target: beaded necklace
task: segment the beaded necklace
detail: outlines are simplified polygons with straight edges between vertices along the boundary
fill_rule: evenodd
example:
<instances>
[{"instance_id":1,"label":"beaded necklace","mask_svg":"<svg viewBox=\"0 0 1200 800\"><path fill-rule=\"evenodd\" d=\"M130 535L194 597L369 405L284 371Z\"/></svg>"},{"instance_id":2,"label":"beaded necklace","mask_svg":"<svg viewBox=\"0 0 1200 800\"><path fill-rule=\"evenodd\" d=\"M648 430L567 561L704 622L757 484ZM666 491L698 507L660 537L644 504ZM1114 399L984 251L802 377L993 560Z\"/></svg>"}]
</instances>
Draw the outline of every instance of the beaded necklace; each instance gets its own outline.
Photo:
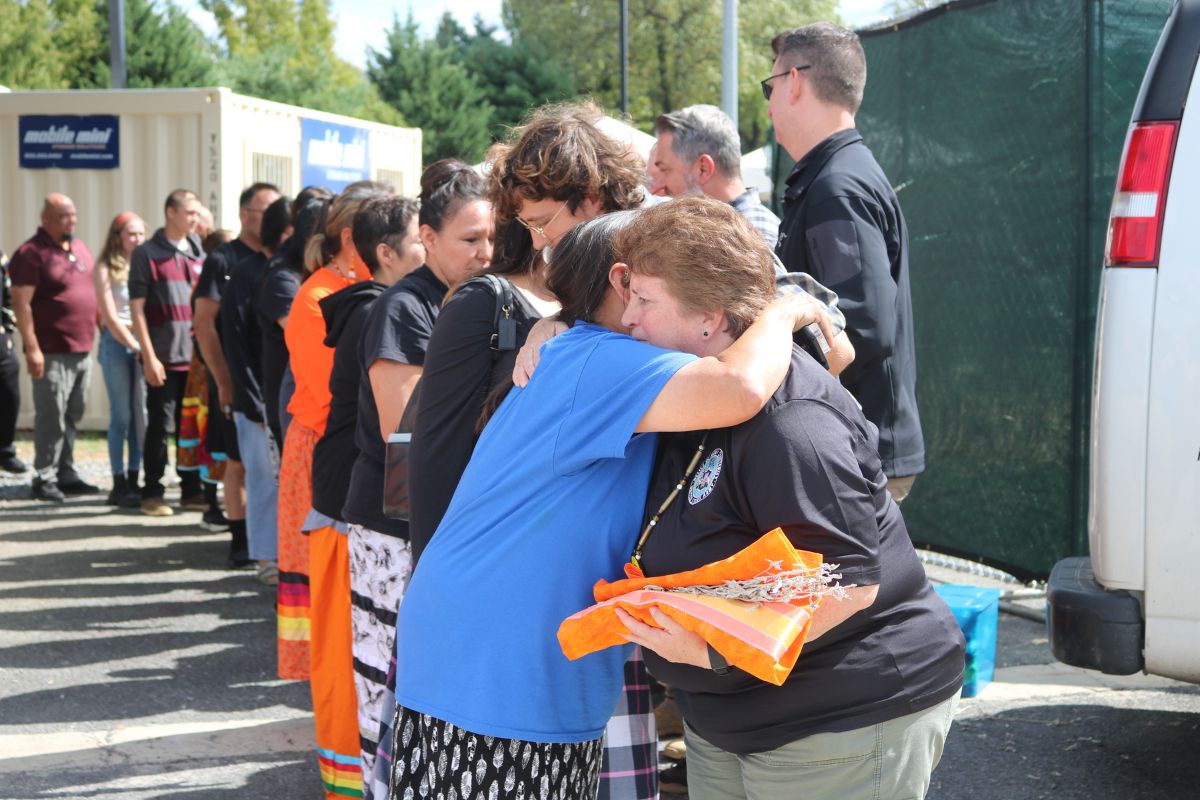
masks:
<instances>
[{"instance_id":1,"label":"beaded necklace","mask_svg":"<svg viewBox=\"0 0 1200 800\"><path fill-rule=\"evenodd\" d=\"M705 431L695 453L689 463L683 475L669 495L663 502L644 528L638 540L630 560L632 565L640 572L641 570L640 559L642 555L644 545L663 514L667 510L690 479L698 466L705 449L710 431Z\"/></svg>"}]
</instances>

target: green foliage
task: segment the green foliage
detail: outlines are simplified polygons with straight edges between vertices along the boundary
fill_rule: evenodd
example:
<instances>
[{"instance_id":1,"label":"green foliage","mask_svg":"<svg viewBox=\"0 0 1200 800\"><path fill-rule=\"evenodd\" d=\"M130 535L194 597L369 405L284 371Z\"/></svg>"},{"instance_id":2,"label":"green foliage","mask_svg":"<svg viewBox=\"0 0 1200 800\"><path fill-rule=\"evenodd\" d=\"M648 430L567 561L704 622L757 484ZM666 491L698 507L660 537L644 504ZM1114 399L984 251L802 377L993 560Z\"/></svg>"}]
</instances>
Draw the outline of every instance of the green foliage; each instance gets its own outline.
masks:
<instances>
[{"instance_id":1,"label":"green foliage","mask_svg":"<svg viewBox=\"0 0 1200 800\"><path fill-rule=\"evenodd\" d=\"M334 48L334 23L330 16L328 0L202 0L202 5L216 17L227 58L221 65L223 81L237 92L305 107L393 124L404 124L401 116L384 102L362 73L336 55Z\"/></svg>"},{"instance_id":2,"label":"green foliage","mask_svg":"<svg viewBox=\"0 0 1200 800\"><path fill-rule=\"evenodd\" d=\"M96 14L91 0L0 0L0 84L13 89L65 89L78 85L93 61L106 45L98 30Z\"/></svg>"},{"instance_id":3,"label":"green foliage","mask_svg":"<svg viewBox=\"0 0 1200 800\"><path fill-rule=\"evenodd\" d=\"M722 7L720 0L629 0L629 112L635 124L649 131L658 114L696 103L720 104ZM551 63L572 73L577 87L611 109L620 108L619 5L609 0L504 0L503 19L515 45L533 48ZM836 19L836 0L740 0L739 5L739 125L744 152L760 146L766 141L769 122L757 81L767 76L772 60L769 41L780 31L821 19Z\"/></svg>"},{"instance_id":4,"label":"green foliage","mask_svg":"<svg viewBox=\"0 0 1200 800\"><path fill-rule=\"evenodd\" d=\"M483 90L466 68L456 58L456 52L433 39L422 42L411 12L405 23L394 17L383 51L368 50L368 76L382 98L400 113L407 122L422 129L423 155L426 161L455 156L472 163L481 159L490 141L489 130L493 109Z\"/></svg>"},{"instance_id":5,"label":"green foliage","mask_svg":"<svg viewBox=\"0 0 1200 800\"><path fill-rule=\"evenodd\" d=\"M402 116L380 98L377 91L359 70L337 57L334 51L334 25L327 0L201 0L218 22L220 44L208 41L201 30L172 0L125 0L127 84L132 88L213 86L224 83L239 92L272 100L394 124L403 124ZM107 0L0 0L0 83L14 89L104 88L111 84Z\"/></svg>"},{"instance_id":6,"label":"green foliage","mask_svg":"<svg viewBox=\"0 0 1200 800\"><path fill-rule=\"evenodd\" d=\"M180 8L169 1L161 5L153 0L125 0L126 54L127 87L132 88L185 87L213 86L219 83L216 49L205 37L202 31ZM106 0L94 0L100 37L104 43L103 53L94 61L91 74L81 77L79 88L107 88L111 83L111 73L107 46L109 34Z\"/></svg>"},{"instance_id":7,"label":"green foliage","mask_svg":"<svg viewBox=\"0 0 1200 800\"><path fill-rule=\"evenodd\" d=\"M531 45L505 42L496 38L497 29L476 16L474 23L475 31L471 35L447 13L442 18L435 39L438 44L450 50L483 90L493 108L489 129L493 139L503 138L508 129L519 124L530 110L546 103L567 100L577 95L571 74L551 63Z\"/></svg>"}]
</instances>

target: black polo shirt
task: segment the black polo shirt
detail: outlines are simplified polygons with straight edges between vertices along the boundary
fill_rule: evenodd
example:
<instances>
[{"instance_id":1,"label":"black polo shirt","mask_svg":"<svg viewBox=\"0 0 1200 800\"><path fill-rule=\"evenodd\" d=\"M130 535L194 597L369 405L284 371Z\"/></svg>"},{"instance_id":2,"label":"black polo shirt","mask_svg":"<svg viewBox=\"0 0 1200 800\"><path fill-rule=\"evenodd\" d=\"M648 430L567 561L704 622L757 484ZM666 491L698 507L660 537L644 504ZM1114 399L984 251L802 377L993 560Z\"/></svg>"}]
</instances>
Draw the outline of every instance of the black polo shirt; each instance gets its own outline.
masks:
<instances>
[{"instance_id":1,"label":"black polo shirt","mask_svg":"<svg viewBox=\"0 0 1200 800\"><path fill-rule=\"evenodd\" d=\"M220 304L224 290L234 267L241 261L256 252L238 238L220 245L207 255L193 292L192 303L193 311L196 298L208 298ZM219 313L216 322L216 330L221 332Z\"/></svg>"},{"instance_id":2,"label":"black polo shirt","mask_svg":"<svg viewBox=\"0 0 1200 800\"><path fill-rule=\"evenodd\" d=\"M253 250L230 270L220 300L219 327L223 352L233 385L233 409L255 423L265 422L262 388L262 367L261 362L262 334L254 307L255 288L260 281L268 263L268 256Z\"/></svg>"},{"instance_id":3,"label":"black polo shirt","mask_svg":"<svg viewBox=\"0 0 1200 800\"><path fill-rule=\"evenodd\" d=\"M728 751L742 754L769 750L816 733L855 729L930 708L960 691L964 661L963 638L953 615L932 589L910 541L900 510L890 497L875 446L875 432L850 395L806 353L796 347L787 379L760 414L740 426L711 431L697 472L662 517L644 546L642 564L648 576L686 571L730 556L779 526L797 548L821 553L825 562L839 565L843 585L879 585L876 602L805 647L787 681L777 688L735 668L727 675L670 662L646 651L646 664L655 676L673 688L686 721L701 737ZM684 474L702 433L663 435L647 502L647 520Z\"/></svg>"},{"instance_id":4,"label":"black polo shirt","mask_svg":"<svg viewBox=\"0 0 1200 800\"><path fill-rule=\"evenodd\" d=\"M265 271L255 291L256 317L261 336L260 360L262 371L262 389L266 418L275 436L281 443L280 397L281 385L290 360L283 331L277 321L289 315L292 303L302 283L302 275L290 266L288 259L296 255L287 249L276 255L267 263Z\"/></svg>"},{"instance_id":5,"label":"black polo shirt","mask_svg":"<svg viewBox=\"0 0 1200 800\"><path fill-rule=\"evenodd\" d=\"M841 381L862 406L865 416L879 428L879 449L885 474L896 478L923 472L925 451L916 398L916 366L909 280L907 227L897 197L879 164L854 128L832 134L800 159L787 180L777 253L789 272L805 272L836 293L846 320L846 332L857 353L853 362L841 375Z\"/></svg>"}]
</instances>

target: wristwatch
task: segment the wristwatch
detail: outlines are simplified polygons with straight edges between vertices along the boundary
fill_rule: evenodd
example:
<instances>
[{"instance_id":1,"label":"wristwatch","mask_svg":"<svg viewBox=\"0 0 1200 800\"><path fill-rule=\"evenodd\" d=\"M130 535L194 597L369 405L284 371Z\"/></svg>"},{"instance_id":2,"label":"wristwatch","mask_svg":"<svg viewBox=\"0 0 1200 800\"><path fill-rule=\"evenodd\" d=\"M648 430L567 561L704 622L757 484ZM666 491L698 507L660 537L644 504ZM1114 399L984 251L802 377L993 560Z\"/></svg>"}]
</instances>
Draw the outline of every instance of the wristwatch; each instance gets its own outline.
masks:
<instances>
[{"instance_id":1,"label":"wristwatch","mask_svg":"<svg viewBox=\"0 0 1200 800\"><path fill-rule=\"evenodd\" d=\"M718 675L724 675L729 673L732 668L724 657L709 644L708 649L711 668L714 673Z\"/></svg>"}]
</instances>

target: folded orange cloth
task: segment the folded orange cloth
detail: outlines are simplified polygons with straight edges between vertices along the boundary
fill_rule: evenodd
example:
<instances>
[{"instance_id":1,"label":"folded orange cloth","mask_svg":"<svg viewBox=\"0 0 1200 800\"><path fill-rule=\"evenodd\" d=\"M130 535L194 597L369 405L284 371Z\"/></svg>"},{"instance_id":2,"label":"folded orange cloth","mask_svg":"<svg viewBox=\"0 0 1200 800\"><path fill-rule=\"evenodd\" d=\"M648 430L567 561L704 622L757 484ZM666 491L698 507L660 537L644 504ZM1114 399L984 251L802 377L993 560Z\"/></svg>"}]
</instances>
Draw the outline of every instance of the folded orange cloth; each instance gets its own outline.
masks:
<instances>
[{"instance_id":1,"label":"folded orange cloth","mask_svg":"<svg viewBox=\"0 0 1200 800\"><path fill-rule=\"evenodd\" d=\"M804 595L787 601L755 602L703 595L657 590L699 586L721 586L730 581L745 581L801 569L818 575L822 565L822 555L795 549L778 527L727 559L689 571L651 578L635 577L611 583L601 580L593 587L596 604L571 616L561 624L557 635L564 654L572 660L611 646L626 644L628 630L615 614L618 607L642 622L658 627L649 610L655 607L701 637L733 665L771 684L782 685L797 661L811 623L811 612L819 602L819 595Z\"/></svg>"}]
</instances>

